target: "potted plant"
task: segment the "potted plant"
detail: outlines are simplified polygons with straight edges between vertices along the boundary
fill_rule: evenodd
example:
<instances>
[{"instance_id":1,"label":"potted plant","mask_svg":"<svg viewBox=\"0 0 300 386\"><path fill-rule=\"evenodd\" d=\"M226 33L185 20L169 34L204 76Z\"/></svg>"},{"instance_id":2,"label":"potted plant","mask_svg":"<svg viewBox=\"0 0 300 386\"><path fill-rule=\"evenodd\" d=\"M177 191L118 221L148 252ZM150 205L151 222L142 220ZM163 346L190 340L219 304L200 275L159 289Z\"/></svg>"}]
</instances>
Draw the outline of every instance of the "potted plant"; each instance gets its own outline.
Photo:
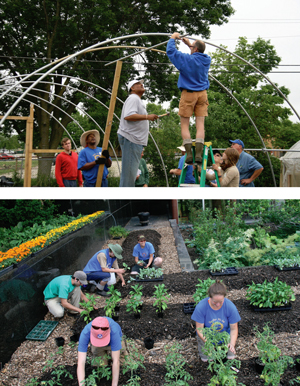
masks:
<instances>
[{"instance_id":1,"label":"potted plant","mask_svg":"<svg viewBox=\"0 0 300 386\"><path fill-rule=\"evenodd\" d=\"M265 281L261 284L255 284L254 282L250 285L248 287L246 295L246 299L249 300L251 305L254 306L254 310L262 310L262 311L290 309L291 307L290 302L295 300L295 295L293 291L290 286L283 282L278 281L278 276L273 283Z\"/></svg>"},{"instance_id":2,"label":"potted plant","mask_svg":"<svg viewBox=\"0 0 300 386\"><path fill-rule=\"evenodd\" d=\"M300 255L295 255L297 256L292 256L284 258L279 258L274 260L274 264L277 269L282 270L293 270L300 269Z\"/></svg>"},{"instance_id":3,"label":"potted plant","mask_svg":"<svg viewBox=\"0 0 300 386\"><path fill-rule=\"evenodd\" d=\"M183 309L184 313L188 314L192 314L193 313L196 306L201 300L208 296L208 291L209 287L216 281L209 278L203 281L200 279L198 279L198 284L196 284L196 290L193 296L195 303L184 303L183 305Z\"/></svg>"},{"instance_id":4,"label":"potted plant","mask_svg":"<svg viewBox=\"0 0 300 386\"><path fill-rule=\"evenodd\" d=\"M264 327L261 333L256 326L255 330L255 334L258 339L257 347L259 351L259 355L258 359L263 365L263 369L260 377L265 381L265 385L270 385L277 386L280 382L281 377L288 366L295 364L292 358L288 356L281 356L281 350L272 342L274 335L274 333L269 327L267 323Z\"/></svg>"},{"instance_id":5,"label":"potted plant","mask_svg":"<svg viewBox=\"0 0 300 386\"><path fill-rule=\"evenodd\" d=\"M129 292L130 298L127 303L126 307L126 311L130 313L133 313L135 318L140 318L141 308L143 301L141 300L142 296L142 290L143 286L141 285L135 284L137 285L132 286L132 290Z\"/></svg>"},{"instance_id":6,"label":"potted plant","mask_svg":"<svg viewBox=\"0 0 300 386\"><path fill-rule=\"evenodd\" d=\"M163 275L163 271L161 268L149 267L147 268L141 269L139 274L138 277L137 281L158 281L163 280L162 275Z\"/></svg>"},{"instance_id":7,"label":"potted plant","mask_svg":"<svg viewBox=\"0 0 300 386\"><path fill-rule=\"evenodd\" d=\"M160 285L155 286L154 297L156 299L154 303L153 304L154 307L156 307L156 312L158 313L158 317L163 317L163 312L166 308L167 310L167 302L169 301L170 295L168 294L164 284L160 284Z\"/></svg>"},{"instance_id":8,"label":"potted plant","mask_svg":"<svg viewBox=\"0 0 300 386\"><path fill-rule=\"evenodd\" d=\"M127 237L128 236L130 232L126 230L126 229L121 226L117 225L119 226L114 226L109 229L109 235L114 239L119 239L123 237Z\"/></svg>"}]
</instances>

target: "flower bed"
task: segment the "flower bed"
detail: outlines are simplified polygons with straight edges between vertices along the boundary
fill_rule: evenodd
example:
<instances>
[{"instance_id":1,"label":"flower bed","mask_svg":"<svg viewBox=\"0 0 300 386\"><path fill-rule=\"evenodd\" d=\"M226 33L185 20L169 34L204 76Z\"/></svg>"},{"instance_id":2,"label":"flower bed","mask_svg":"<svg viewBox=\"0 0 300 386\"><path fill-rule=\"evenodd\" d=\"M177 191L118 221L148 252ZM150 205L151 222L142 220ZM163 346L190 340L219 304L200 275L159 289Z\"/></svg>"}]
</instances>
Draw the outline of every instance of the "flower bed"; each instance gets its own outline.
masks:
<instances>
[{"instance_id":1,"label":"flower bed","mask_svg":"<svg viewBox=\"0 0 300 386\"><path fill-rule=\"evenodd\" d=\"M37 237L31 240L25 242L16 247L12 248L5 252L0 252L0 270L1 270L11 265L18 263L31 254L49 245L60 238L64 235L79 229L95 220L97 218L103 215L104 211L99 211L92 214L78 218L72 222L68 223L64 226L50 230L45 234Z\"/></svg>"}]
</instances>

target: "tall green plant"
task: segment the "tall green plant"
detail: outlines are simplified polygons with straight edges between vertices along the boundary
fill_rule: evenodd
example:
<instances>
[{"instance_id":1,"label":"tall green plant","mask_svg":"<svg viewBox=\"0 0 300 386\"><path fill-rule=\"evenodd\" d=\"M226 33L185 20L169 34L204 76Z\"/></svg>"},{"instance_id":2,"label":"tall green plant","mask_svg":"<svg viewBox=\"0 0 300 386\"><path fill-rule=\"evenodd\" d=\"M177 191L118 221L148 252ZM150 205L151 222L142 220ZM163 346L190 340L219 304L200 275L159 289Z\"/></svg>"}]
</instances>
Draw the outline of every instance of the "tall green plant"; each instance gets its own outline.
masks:
<instances>
[{"instance_id":1,"label":"tall green plant","mask_svg":"<svg viewBox=\"0 0 300 386\"><path fill-rule=\"evenodd\" d=\"M194 378L187 372L185 368L186 366L186 362L182 354L180 354L180 350L182 350L182 346L178 343L174 343L174 344L165 348L166 356L166 369L167 371L165 377L166 384L170 386L187 386L189 385L188 381Z\"/></svg>"},{"instance_id":2,"label":"tall green plant","mask_svg":"<svg viewBox=\"0 0 300 386\"><path fill-rule=\"evenodd\" d=\"M141 312L141 308L140 308L143 303L142 298L142 292L143 286L141 285L135 284L137 285L132 286L132 290L129 293L130 298L129 299L126 306L126 311L130 313L134 313L137 314Z\"/></svg>"},{"instance_id":3,"label":"tall green plant","mask_svg":"<svg viewBox=\"0 0 300 386\"><path fill-rule=\"evenodd\" d=\"M155 286L155 290L153 295L156 300L155 301L153 304L154 307L156 307L156 312L163 312L166 308L167 310L167 302L169 301L170 295L168 294L164 284L160 284L160 285Z\"/></svg>"},{"instance_id":4,"label":"tall green plant","mask_svg":"<svg viewBox=\"0 0 300 386\"><path fill-rule=\"evenodd\" d=\"M215 374L211 379L208 385L211 386L221 385L226 386L237 386L237 373L231 367L240 368L241 362L235 359L231 360L224 363L228 350L228 344L230 340L230 335L226 331L220 332L213 328L202 328L201 332L205 339L205 344L203 349L203 353L208 357L208 369ZM246 386L240 383L238 384L240 385Z\"/></svg>"},{"instance_id":5,"label":"tall green plant","mask_svg":"<svg viewBox=\"0 0 300 386\"><path fill-rule=\"evenodd\" d=\"M90 294L87 293L86 296L88 300L88 302L81 302L79 303L82 308L85 310L81 311L81 316L83 316L86 323L87 325L92 319L90 315L90 314L94 309L94 308L96 305L96 300L94 295Z\"/></svg>"},{"instance_id":6,"label":"tall green plant","mask_svg":"<svg viewBox=\"0 0 300 386\"><path fill-rule=\"evenodd\" d=\"M109 290L108 292L110 295L111 296L106 299L104 309L106 316L111 317L114 315L115 315L115 310L116 306L120 303L121 299L122 299L121 294L113 285L109 286Z\"/></svg>"},{"instance_id":7,"label":"tall green plant","mask_svg":"<svg viewBox=\"0 0 300 386\"><path fill-rule=\"evenodd\" d=\"M201 279L198 279L199 284L196 284L196 290L194 294L193 293L193 298L196 303L199 303L200 301L208 296L208 290L211 285L215 283L215 280L213 280L210 278L207 279L202 281Z\"/></svg>"},{"instance_id":8,"label":"tall green plant","mask_svg":"<svg viewBox=\"0 0 300 386\"><path fill-rule=\"evenodd\" d=\"M259 351L259 359L263 362L264 366L263 372L260 377L265 381L265 385L269 385L276 386L280 384L280 380L288 366L294 364L293 359L289 356L281 356L281 350L277 346L273 344L274 332L270 329L267 323L263 328L262 332L259 331L257 327L255 327L255 335L258 340L257 347Z\"/></svg>"}]
</instances>

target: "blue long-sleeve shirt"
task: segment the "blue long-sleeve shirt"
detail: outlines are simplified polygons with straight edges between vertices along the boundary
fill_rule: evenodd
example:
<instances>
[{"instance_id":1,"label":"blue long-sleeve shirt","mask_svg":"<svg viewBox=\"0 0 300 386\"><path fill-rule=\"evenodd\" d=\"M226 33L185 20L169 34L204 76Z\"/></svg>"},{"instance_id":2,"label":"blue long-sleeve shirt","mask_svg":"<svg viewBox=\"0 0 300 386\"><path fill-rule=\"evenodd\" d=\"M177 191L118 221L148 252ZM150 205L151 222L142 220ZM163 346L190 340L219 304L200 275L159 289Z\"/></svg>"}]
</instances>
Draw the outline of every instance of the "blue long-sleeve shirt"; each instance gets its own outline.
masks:
<instances>
[{"instance_id":1,"label":"blue long-sleeve shirt","mask_svg":"<svg viewBox=\"0 0 300 386\"><path fill-rule=\"evenodd\" d=\"M211 61L211 59L209 55L203 53L197 52L190 54L183 53L177 50L175 44L175 39L170 39L167 45L167 54L170 60L179 71L180 73L177 85L179 89L185 89L195 91L200 91L208 89L209 87L208 73Z\"/></svg>"}]
</instances>

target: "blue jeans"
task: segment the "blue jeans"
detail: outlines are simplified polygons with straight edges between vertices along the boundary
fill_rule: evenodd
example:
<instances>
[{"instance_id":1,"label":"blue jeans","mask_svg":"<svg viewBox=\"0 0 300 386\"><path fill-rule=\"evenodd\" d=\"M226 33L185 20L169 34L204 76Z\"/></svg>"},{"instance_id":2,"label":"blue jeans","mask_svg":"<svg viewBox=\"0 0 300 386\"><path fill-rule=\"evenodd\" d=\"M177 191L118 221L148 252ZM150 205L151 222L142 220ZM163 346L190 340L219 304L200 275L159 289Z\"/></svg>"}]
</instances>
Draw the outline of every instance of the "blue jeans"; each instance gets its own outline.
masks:
<instances>
[{"instance_id":1,"label":"blue jeans","mask_svg":"<svg viewBox=\"0 0 300 386\"><path fill-rule=\"evenodd\" d=\"M118 139L121 147L122 153L122 170L120 182L120 187L135 187L135 183L140 160L141 158L141 154L143 149L143 145L134 144L119 134L118 135Z\"/></svg>"},{"instance_id":2,"label":"blue jeans","mask_svg":"<svg viewBox=\"0 0 300 386\"><path fill-rule=\"evenodd\" d=\"M110 273L106 272L98 271L94 272L91 272L87 274L87 279L88 281L92 280L97 281L108 281L110 277Z\"/></svg>"},{"instance_id":3,"label":"blue jeans","mask_svg":"<svg viewBox=\"0 0 300 386\"><path fill-rule=\"evenodd\" d=\"M77 187L77 181L75 180L67 180L63 179L63 183L65 187Z\"/></svg>"}]
</instances>

